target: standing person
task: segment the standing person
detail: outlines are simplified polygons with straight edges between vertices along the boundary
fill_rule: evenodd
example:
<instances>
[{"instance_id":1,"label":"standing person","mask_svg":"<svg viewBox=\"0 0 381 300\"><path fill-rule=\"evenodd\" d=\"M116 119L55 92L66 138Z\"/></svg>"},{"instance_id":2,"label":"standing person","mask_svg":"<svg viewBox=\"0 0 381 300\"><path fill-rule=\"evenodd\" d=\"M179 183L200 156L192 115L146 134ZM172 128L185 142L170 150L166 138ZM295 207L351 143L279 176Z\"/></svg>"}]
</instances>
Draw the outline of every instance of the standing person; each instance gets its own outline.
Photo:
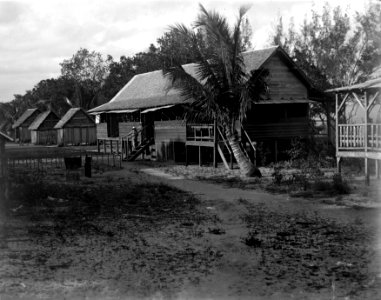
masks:
<instances>
[{"instance_id":1,"label":"standing person","mask_svg":"<svg viewBox=\"0 0 381 300\"><path fill-rule=\"evenodd\" d=\"M138 145L138 133L135 127L133 127L132 130L132 144L134 150Z\"/></svg>"}]
</instances>

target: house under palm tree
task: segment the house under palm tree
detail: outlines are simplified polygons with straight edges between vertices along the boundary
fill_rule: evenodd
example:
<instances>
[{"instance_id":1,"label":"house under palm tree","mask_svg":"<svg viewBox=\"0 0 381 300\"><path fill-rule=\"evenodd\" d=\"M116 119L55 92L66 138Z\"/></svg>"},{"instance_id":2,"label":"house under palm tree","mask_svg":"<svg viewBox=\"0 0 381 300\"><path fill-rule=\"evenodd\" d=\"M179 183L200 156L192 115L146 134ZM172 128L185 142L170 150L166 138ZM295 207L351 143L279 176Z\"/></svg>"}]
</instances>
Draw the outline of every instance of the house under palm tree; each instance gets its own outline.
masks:
<instances>
[{"instance_id":1,"label":"house under palm tree","mask_svg":"<svg viewBox=\"0 0 381 300\"><path fill-rule=\"evenodd\" d=\"M146 140L146 147L151 149L147 153L156 152L157 159L166 160L185 161L215 159L219 151L222 160L228 165L231 154L223 133L215 126L212 121L200 124L184 121L183 115L186 110L187 104L176 89L170 89L171 85L170 81L164 76L162 70L151 72L134 76L109 102L90 110L90 114L96 115L98 120L97 129L98 144L109 145L118 144L118 151L128 151L129 144L124 143L131 138L131 129L135 126L143 135L142 141ZM262 155L266 155L268 160L274 161L282 159L284 151L289 147L292 139L296 138L307 139L311 134L310 120L309 116L311 103L322 100L308 79L281 47L271 47L266 49L243 52L243 57L246 71L254 71L262 68L270 71L267 80L269 91L261 101L255 103L247 113L245 120L241 123L237 122L236 129L249 155L253 144L262 147ZM188 64L183 66L186 72L196 77L196 64Z\"/></svg>"}]
</instances>

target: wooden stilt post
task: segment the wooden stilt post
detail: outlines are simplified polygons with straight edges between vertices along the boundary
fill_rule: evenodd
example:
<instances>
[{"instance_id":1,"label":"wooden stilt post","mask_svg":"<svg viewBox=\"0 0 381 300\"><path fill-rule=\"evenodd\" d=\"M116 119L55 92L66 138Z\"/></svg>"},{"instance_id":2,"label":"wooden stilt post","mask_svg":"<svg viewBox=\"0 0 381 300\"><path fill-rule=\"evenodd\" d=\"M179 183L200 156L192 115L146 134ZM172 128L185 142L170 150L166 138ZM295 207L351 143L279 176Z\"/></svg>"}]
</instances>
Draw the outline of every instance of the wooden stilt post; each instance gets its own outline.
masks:
<instances>
[{"instance_id":1,"label":"wooden stilt post","mask_svg":"<svg viewBox=\"0 0 381 300\"><path fill-rule=\"evenodd\" d=\"M185 166L188 166L188 147L185 143Z\"/></svg>"},{"instance_id":2,"label":"wooden stilt post","mask_svg":"<svg viewBox=\"0 0 381 300\"><path fill-rule=\"evenodd\" d=\"M217 123L215 118L214 123L214 133L213 140L214 138L213 153L213 167L216 168L217 168L217 142L218 144L217 137L218 139L217 130Z\"/></svg>"},{"instance_id":3,"label":"wooden stilt post","mask_svg":"<svg viewBox=\"0 0 381 300\"><path fill-rule=\"evenodd\" d=\"M367 157L364 158L364 162L365 168L364 166L365 176L365 184L368 185L369 185L370 180L369 173L369 162Z\"/></svg>"},{"instance_id":4,"label":"wooden stilt post","mask_svg":"<svg viewBox=\"0 0 381 300\"><path fill-rule=\"evenodd\" d=\"M338 155L339 149L339 129L338 123L339 125L339 109L338 111L339 105L339 96L337 93L335 96L335 137L335 147L337 167L337 173L341 174L341 159Z\"/></svg>"},{"instance_id":5,"label":"wooden stilt post","mask_svg":"<svg viewBox=\"0 0 381 300\"><path fill-rule=\"evenodd\" d=\"M278 145L277 140L274 141L275 151L275 162L278 162Z\"/></svg>"},{"instance_id":6,"label":"wooden stilt post","mask_svg":"<svg viewBox=\"0 0 381 300\"><path fill-rule=\"evenodd\" d=\"M199 166L201 166L201 146L199 146Z\"/></svg>"},{"instance_id":7,"label":"wooden stilt post","mask_svg":"<svg viewBox=\"0 0 381 300\"><path fill-rule=\"evenodd\" d=\"M375 174L377 179L380 179L380 160L375 160L375 173L377 174Z\"/></svg>"},{"instance_id":8,"label":"wooden stilt post","mask_svg":"<svg viewBox=\"0 0 381 300\"><path fill-rule=\"evenodd\" d=\"M341 174L341 157L337 156L336 155L337 167L337 173Z\"/></svg>"},{"instance_id":9,"label":"wooden stilt post","mask_svg":"<svg viewBox=\"0 0 381 300\"><path fill-rule=\"evenodd\" d=\"M369 185L369 179L368 160L368 156L367 158L368 150L368 94L365 90L364 95L365 103L364 108L365 118L365 129L364 127L365 135L365 141L364 148L365 156L364 160L365 166L364 171L365 169L365 184L368 185Z\"/></svg>"}]
</instances>

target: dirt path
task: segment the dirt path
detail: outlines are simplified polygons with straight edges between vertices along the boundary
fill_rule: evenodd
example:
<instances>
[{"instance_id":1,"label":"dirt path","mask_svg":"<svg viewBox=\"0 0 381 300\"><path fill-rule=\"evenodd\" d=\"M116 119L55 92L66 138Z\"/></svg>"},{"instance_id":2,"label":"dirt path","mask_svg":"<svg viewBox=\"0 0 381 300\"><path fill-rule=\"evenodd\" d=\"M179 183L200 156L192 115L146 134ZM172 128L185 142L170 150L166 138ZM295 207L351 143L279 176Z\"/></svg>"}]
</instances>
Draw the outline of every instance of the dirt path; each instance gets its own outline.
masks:
<instances>
[{"instance_id":1,"label":"dirt path","mask_svg":"<svg viewBox=\"0 0 381 300\"><path fill-rule=\"evenodd\" d=\"M180 176L174 176L157 169L138 164L125 163L122 170L113 172L113 173L137 182L159 182L167 184L188 192L195 194L205 201L220 201L235 202L239 199L244 199L253 204L263 204L272 209L280 209L290 211L301 211L316 212L325 217L334 218L341 222L349 222L353 221L357 218L369 225L377 227L381 227L381 208L355 208L318 203L309 200L297 198L292 198L285 194L273 194L257 190L245 190L237 188L227 188L221 185L193 180L190 180Z\"/></svg>"},{"instance_id":2,"label":"dirt path","mask_svg":"<svg viewBox=\"0 0 381 300\"><path fill-rule=\"evenodd\" d=\"M356 219L371 227L379 229L380 209L358 209L313 203L307 200L299 199L293 199L284 194L278 195L255 190L245 190L234 188L227 188L216 184L186 179L180 176L173 176L146 165L133 164L125 165L124 169L113 174L138 182L158 182L167 184L196 195L202 200L202 208L214 214L220 222L220 228L225 234L210 234L207 243L218 249L223 249L223 256L217 270L196 285L184 285L182 291L178 296L181 299L186 298L233 299L231 298L248 299L325 299L336 297L335 299L351 299L336 295L333 286L328 286L317 293L292 286L282 286L282 281L272 283L267 281L266 277L255 273L255 267L258 262L252 259L261 255L247 248L242 242L242 237L246 236L248 232L247 224L243 223L242 216L248 212L248 206L263 204L267 210L277 212L314 212L324 218L334 219L339 223L350 223ZM371 265L381 274L380 263L381 244L379 239L376 243L377 258ZM368 293L364 293L360 296L369 299L375 299L379 293L373 290ZM271 292L270 294L268 284L274 284Z\"/></svg>"}]
</instances>

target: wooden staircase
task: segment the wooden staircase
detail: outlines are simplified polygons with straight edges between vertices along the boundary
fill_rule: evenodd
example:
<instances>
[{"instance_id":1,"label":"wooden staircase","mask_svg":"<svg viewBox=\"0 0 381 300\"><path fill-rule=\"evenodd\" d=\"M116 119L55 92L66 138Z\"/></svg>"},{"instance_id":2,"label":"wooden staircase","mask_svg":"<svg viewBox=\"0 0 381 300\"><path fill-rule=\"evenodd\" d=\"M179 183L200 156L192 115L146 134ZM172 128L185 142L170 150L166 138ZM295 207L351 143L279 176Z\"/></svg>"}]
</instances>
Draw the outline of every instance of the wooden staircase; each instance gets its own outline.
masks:
<instances>
[{"instance_id":1,"label":"wooden staircase","mask_svg":"<svg viewBox=\"0 0 381 300\"><path fill-rule=\"evenodd\" d=\"M127 153L126 158L127 161L133 161L143 153L153 142L153 138L151 138L143 141L133 149L132 150L130 153Z\"/></svg>"},{"instance_id":2,"label":"wooden staircase","mask_svg":"<svg viewBox=\"0 0 381 300\"><path fill-rule=\"evenodd\" d=\"M233 169L233 153L231 148L225 136L218 127L217 129L218 133L218 137L217 150L224 164L227 169Z\"/></svg>"}]
</instances>

